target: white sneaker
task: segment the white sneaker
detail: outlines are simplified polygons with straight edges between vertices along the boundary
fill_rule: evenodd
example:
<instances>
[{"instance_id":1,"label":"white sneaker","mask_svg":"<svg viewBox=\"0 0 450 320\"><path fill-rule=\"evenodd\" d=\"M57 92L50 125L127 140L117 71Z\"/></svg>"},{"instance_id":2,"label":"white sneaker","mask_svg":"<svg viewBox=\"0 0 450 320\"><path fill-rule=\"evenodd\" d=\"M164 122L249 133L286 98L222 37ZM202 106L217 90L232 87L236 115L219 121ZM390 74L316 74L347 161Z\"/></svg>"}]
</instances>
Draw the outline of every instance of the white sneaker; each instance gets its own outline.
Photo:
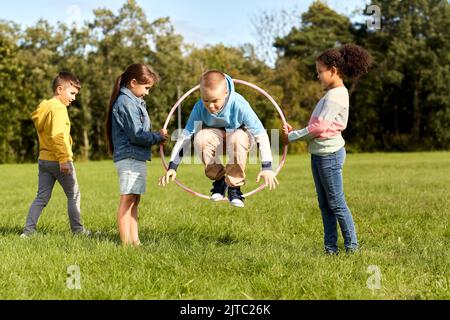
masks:
<instances>
[{"instance_id":1,"label":"white sneaker","mask_svg":"<svg viewBox=\"0 0 450 320\"><path fill-rule=\"evenodd\" d=\"M240 187L229 187L228 190L228 197L231 205L237 207L244 207L244 201L243 203L244 198L240 189Z\"/></svg>"},{"instance_id":2,"label":"white sneaker","mask_svg":"<svg viewBox=\"0 0 450 320\"><path fill-rule=\"evenodd\" d=\"M213 201L219 201L223 199L224 197L224 195L220 193L215 193L209 198Z\"/></svg>"},{"instance_id":3,"label":"white sneaker","mask_svg":"<svg viewBox=\"0 0 450 320\"><path fill-rule=\"evenodd\" d=\"M224 177L219 180L214 181L213 183L213 187L211 190L212 195L211 195L210 199L213 201L218 201L222 200L225 196L227 188L228 188L225 182L225 178Z\"/></svg>"},{"instance_id":4,"label":"white sneaker","mask_svg":"<svg viewBox=\"0 0 450 320\"><path fill-rule=\"evenodd\" d=\"M31 235L32 234L22 233L20 236L20 238L29 238Z\"/></svg>"},{"instance_id":5,"label":"white sneaker","mask_svg":"<svg viewBox=\"0 0 450 320\"><path fill-rule=\"evenodd\" d=\"M230 205L237 207L242 207L240 208L244 207L244 202L242 200L238 199L233 199L230 203L232 204Z\"/></svg>"}]
</instances>

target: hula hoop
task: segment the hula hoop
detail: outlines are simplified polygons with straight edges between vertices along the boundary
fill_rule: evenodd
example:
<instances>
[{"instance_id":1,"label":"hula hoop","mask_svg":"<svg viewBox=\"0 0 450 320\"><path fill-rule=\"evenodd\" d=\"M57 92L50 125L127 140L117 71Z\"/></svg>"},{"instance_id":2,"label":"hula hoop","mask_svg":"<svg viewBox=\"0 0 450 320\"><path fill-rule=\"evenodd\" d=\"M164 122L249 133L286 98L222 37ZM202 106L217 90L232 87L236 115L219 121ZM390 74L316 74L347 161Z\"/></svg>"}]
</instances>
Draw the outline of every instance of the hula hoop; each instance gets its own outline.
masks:
<instances>
[{"instance_id":1,"label":"hula hoop","mask_svg":"<svg viewBox=\"0 0 450 320\"><path fill-rule=\"evenodd\" d=\"M278 112L283 124L286 124L286 120L283 113L281 109L272 97L266 92L262 89L255 85L245 81L236 79L233 79L233 83L242 84L252 88L264 95L274 106L277 111ZM169 113L164 125L163 129L166 130L172 116L176 110L185 99L194 92L201 87L197 85L182 96L174 105ZM186 186L182 182L175 178L175 183L185 191L195 196L206 199L210 200L210 196L205 195L195 191ZM282 157L281 161L278 166L274 173L275 176L277 176L283 166L286 160L287 150L287 144L284 144ZM162 164L167 173L168 166L165 160L163 144L161 142L160 147L160 153ZM259 192L267 186L264 184L242 196L246 198ZM229 201L226 197L220 201Z\"/></svg>"}]
</instances>

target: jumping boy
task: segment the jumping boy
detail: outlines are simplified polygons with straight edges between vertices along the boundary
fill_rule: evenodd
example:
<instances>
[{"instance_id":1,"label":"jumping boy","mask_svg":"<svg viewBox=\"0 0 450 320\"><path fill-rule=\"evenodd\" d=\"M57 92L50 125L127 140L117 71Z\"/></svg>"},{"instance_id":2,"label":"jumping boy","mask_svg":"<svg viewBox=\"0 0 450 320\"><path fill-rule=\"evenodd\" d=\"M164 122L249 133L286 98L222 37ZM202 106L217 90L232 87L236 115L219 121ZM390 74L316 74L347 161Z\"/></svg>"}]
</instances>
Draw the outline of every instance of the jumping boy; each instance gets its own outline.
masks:
<instances>
[{"instance_id":1,"label":"jumping boy","mask_svg":"<svg viewBox=\"0 0 450 320\"><path fill-rule=\"evenodd\" d=\"M228 188L228 198L232 206L240 207L244 206L242 193L240 189L245 183L245 170L249 149L254 142L258 143L261 155L262 169L258 176L257 181L262 177L271 190L277 186L278 182L272 170L272 157L269 139L265 129L259 119L246 100L234 90L233 80L227 75L219 71L212 70L203 74L200 80L201 99L195 105L189 117L181 138L177 142L172 152L168 170L159 180L159 185L165 186L171 180L176 180L176 171L183 155L183 149L190 141L191 137L195 134L194 144L196 150L201 156L202 161L205 166L205 175L213 181L211 200L218 201L223 199ZM220 157L225 145L228 158L228 162L225 167L221 162Z\"/></svg>"}]
</instances>

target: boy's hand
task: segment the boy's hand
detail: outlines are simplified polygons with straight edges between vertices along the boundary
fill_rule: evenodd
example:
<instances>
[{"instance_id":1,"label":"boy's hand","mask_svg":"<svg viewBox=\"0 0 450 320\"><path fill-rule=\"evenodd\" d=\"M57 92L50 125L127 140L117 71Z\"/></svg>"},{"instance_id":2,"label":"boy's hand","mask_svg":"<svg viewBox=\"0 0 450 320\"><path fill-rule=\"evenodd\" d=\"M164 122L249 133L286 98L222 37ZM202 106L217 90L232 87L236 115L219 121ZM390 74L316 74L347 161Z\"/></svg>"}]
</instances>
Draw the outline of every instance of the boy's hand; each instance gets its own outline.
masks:
<instances>
[{"instance_id":1,"label":"boy's hand","mask_svg":"<svg viewBox=\"0 0 450 320\"><path fill-rule=\"evenodd\" d=\"M60 164L60 172L62 172L64 174L70 174L72 170L71 169L70 163L68 162L64 163L60 163L59 166Z\"/></svg>"},{"instance_id":2,"label":"boy's hand","mask_svg":"<svg viewBox=\"0 0 450 320\"><path fill-rule=\"evenodd\" d=\"M176 171L172 169L169 169L164 176L161 177L160 176L158 185L163 187L169 183L171 181L169 180L174 181L176 179L176 175L177 175Z\"/></svg>"},{"instance_id":3,"label":"boy's hand","mask_svg":"<svg viewBox=\"0 0 450 320\"><path fill-rule=\"evenodd\" d=\"M273 171L271 170L263 170L258 174L256 182L259 182L260 178L263 177L265 181L265 185L268 186L269 186L270 190L275 189L278 184L279 186L279 183Z\"/></svg>"},{"instance_id":4,"label":"boy's hand","mask_svg":"<svg viewBox=\"0 0 450 320\"><path fill-rule=\"evenodd\" d=\"M290 132L294 129L293 128L290 124L287 123L283 125L283 140L285 143L289 143L288 137L289 133Z\"/></svg>"}]
</instances>

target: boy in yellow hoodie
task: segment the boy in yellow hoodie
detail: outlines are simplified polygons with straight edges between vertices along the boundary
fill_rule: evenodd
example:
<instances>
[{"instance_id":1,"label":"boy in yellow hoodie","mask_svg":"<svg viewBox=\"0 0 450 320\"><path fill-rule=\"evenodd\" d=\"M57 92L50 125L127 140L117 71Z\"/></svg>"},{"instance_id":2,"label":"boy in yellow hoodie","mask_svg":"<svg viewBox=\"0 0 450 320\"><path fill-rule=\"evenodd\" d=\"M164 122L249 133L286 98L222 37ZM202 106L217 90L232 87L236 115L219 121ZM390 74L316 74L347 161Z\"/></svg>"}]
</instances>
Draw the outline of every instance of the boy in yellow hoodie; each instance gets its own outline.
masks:
<instances>
[{"instance_id":1,"label":"boy in yellow hoodie","mask_svg":"<svg viewBox=\"0 0 450 320\"><path fill-rule=\"evenodd\" d=\"M68 212L71 229L73 233L89 235L90 231L84 228L81 222L80 215L80 193L77 181L75 169L73 165L72 140L70 133L70 121L68 115L67 108L76 98L76 96L81 88L79 80L72 74L67 72L60 72L53 82L53 89L54 95L52 99L42 101L36 110L31 114L38 134L40 151L38 163L39 169L39 179L37 196L30 207L24 230L20 237L27 237L36 231L36 225L44 207L48 204L55 182L58 181L62 187L68 199Z\"/></svg>"}]
</instances>

